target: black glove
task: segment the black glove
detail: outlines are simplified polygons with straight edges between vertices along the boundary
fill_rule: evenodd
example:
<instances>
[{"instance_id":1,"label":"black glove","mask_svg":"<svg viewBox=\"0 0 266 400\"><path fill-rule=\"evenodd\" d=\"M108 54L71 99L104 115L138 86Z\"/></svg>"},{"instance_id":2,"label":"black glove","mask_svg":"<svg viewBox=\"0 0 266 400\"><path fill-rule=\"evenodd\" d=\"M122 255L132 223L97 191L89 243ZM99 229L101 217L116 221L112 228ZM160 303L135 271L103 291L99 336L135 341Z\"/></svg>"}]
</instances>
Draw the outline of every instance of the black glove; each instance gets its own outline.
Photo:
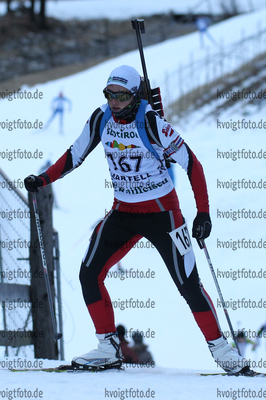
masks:
<instances>
[{"instance_id":1,"label":"black glove","mask_svg":"<svg viewBox=\"0 0 266 400\"><path fill-rule=\"evenodd\" d=\"M192 233L192 237L196 238L198 240L203 240L209 236L211 231L212 226L209 214L205 212L199 212L193 222Z\"/></svg>"},{"instance_id":2,"label":"black glove","mask_svg":"<svg viewBox=\"0 0 266 400\"><path fill-rule=\"evenodd\" d=\"M32 192L38 192L39 190L38 188L43 186L43 180L39 177L34 175L30 175L24 179L24 184L27 191Z\"/></svg>"}]
</instances>

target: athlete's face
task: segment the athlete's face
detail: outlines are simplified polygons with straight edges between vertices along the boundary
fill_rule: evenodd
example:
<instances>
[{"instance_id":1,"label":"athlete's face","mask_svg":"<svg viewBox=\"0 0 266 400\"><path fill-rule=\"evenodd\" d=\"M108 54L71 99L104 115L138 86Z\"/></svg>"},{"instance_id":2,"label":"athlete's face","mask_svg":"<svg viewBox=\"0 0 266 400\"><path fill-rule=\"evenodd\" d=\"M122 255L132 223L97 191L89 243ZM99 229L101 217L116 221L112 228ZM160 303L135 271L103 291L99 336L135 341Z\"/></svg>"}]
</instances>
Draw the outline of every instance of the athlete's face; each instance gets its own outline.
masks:
<instances>
[{"instance_id":1,"label":"athlete's face","mask_svg":"<svg viewBox=\"0 0 266 400\"><path fill-rule=\"evenodd\" d=\"M112 112L118 112L120 111L131 103L133 99L133 95L129 100L123 101L118 101L117 99L113 98L109 100L108 99L108 104ZM113 85L108 85L107 89L112 92L115 93L132 93L125 88L121 86L112 84Z\"/></svg>"}]
</instances>

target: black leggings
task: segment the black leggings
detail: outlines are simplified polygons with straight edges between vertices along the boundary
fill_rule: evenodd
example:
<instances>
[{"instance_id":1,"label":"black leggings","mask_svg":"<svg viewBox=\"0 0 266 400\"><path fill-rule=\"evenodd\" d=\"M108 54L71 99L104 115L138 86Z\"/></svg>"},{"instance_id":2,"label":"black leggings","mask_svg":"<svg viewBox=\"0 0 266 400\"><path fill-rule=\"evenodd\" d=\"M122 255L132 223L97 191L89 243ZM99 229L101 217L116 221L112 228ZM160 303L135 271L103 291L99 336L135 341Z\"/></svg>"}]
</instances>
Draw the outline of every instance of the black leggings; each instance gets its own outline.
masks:
<instances>
[{"instance_id":1,"label":"black leggings","mask_svg":"<svg viewBox=\"0 0 266 400\"><path fill-rule=\"evenodd\" d=\"M163 259L170 274L180 293L185 299L206 339L210 341L221 336L216 314L211 300L201 284L198 274L193 250L181 257L169 233L184 223L180 210L165 211L154 213L137 214L112 210L95 229L92 235L90 244L82 263L80 273L80 278L84 299L93 320L97 334L115 330L113 311L108 293L103 282L109 269L116 263L143 237L149 240L159 252Z\"/></svg>"}]
</instances>

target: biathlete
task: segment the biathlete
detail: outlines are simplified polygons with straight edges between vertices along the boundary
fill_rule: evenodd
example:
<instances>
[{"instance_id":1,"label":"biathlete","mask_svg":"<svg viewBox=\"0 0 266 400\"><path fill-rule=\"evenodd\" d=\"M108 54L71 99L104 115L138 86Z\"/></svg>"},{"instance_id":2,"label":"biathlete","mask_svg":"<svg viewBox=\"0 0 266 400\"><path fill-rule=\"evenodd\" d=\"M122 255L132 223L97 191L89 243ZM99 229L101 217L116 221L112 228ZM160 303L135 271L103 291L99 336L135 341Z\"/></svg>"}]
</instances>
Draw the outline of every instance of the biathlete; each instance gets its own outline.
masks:
<instances>
[{"instance_id":1,"label":"biathlete","mask_svg":"<svg viewBox=\"0 0 266 400\"><path fill-rule=\"evenodd\" d=\"M141 98L141 77L133 67L124 65L112 70L103 93L108 102L95 110L87 121L81 134L60 159L45 172L38 176L30 175L25 180L25 187L30 191L35 191L63 177L81 165L86 158L100 142L104 148L114 189L114 202L111 210L94 229L88 249L81 263L80 280L85 302L94 324L99 343L98 348L73 359L74 365L85 366L118 367L122 360L112 304L104 282L107 272L143 237L149 240L159 252L177 288L186 301L195 319L205 338L214 359L224 370L236 373L249 369L249 363L235 351L222 334L214 307L199 278L194 255L185 220L181 212L177 195L167 169L165 160L169 158L178 163L186 172L194 193L197 210L197 214L193 223L192 236L200 241L207 238L211 231L211 224L207 188L202 166L194 154L175 129L164 119L159 116L146 101ZM168 332L174 338L174 332Z\"/></svg>"}]
</instances>

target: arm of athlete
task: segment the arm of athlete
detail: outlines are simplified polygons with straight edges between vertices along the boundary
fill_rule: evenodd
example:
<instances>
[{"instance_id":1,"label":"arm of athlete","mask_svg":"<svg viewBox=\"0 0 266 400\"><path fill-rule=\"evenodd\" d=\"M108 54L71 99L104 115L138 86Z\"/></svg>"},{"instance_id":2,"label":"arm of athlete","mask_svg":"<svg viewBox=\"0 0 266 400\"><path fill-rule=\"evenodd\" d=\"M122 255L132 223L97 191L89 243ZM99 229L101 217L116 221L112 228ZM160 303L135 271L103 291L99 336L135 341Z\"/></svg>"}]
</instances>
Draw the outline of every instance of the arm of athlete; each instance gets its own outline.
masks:
<instances>
[{"instance_id":1,"label":"arm of athlete","mask_svg":"<svg viewBox=\"0 0 266 400\"><path fill-rule=\"evenodd\" d=\"M39 187L44 187L49 184L56 181L58 179L63 177L81 165L85 159L100 142L99 127L100 122L103 112L99 107L92 115L86 123L80 135L69 149L46 171L38 176L31 175L24 179L25 187L28 191L37 192Z\"/></svg>"},{"instance_id":2,"label":"arm of athlete","mask_svg":"<svg viewBox=\"0 0 266 400\"><path fill-rule=\"evenodd\" d=\"M204 239L209 236L211 229L211 222L209 212L209 201L206 181L203 169L201 164L195 155L176 130L168 122L156 115L155 117L158 136L161 144L165 150L166 155L178 163L186 172L190 182L193 191L197 209L197 215L193 223L192 236L198 239Z\"/></svg>"}]
</instances>

